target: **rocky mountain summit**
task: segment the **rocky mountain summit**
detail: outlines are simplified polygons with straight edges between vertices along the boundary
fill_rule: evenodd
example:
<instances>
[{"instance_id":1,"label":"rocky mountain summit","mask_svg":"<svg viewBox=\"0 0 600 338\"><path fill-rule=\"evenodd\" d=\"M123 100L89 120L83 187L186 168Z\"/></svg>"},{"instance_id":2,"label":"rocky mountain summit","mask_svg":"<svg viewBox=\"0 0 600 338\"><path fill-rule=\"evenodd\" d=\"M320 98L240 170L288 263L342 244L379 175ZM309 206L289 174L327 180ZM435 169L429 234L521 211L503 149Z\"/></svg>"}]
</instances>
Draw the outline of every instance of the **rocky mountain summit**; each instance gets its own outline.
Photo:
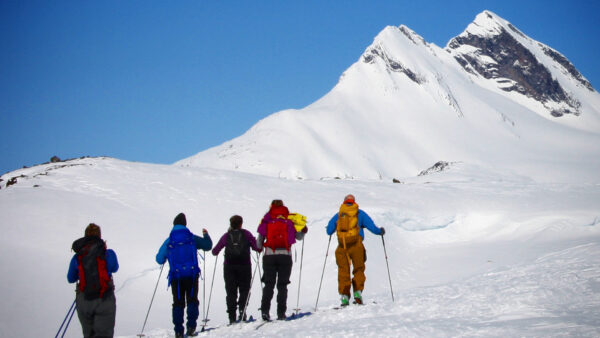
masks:
<instances>
[{"instance_id":1,"label":"rocky mountain summit","mask_svg":"<svg viewBox=\"0 0 600 338\"><path fill-rule=\"evenodd\" d=\"M488 11L484 11L476 17L475 21L460 35L452 39L447 45L447 49L467 72L495 81L502 90L509 92L516 92L541 102L553 116L559 117L565 114L580 114L581 102L562 86L549 67L556 69L574 81L578 86L583 87L593 92L593 87L563 55L551 48L528 37L507 21ZM537 57L543 54L553 62L544 62Z\"/></svg>"}]
</instances>

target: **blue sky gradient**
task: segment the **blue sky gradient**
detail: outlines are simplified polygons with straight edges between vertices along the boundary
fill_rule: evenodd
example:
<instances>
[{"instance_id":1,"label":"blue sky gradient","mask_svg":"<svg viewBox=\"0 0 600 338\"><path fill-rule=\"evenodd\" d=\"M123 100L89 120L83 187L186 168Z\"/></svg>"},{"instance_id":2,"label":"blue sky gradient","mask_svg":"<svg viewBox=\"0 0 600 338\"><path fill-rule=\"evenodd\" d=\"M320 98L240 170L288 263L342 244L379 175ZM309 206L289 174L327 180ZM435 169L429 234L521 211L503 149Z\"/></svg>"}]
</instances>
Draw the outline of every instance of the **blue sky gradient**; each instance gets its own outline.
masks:
<instances>
[{"instance_id":1,"label":"blue sky gradient","mask_svg":"<svg viewBox=\"0 0 600 338\"><path fill-rule=\"evenodd\" d=\"M488 9L512 23L527 35L552 47L564 54L597 89L600 85L600 1L594 1L321 1L15 1L0 1L0 86L0 173L45 162L55 155L63 159L85 156L109 156L132 161L169 164L240 135L262 118L283 109L304 107L326 94L337 82L340 75L355 62L384 27L405 24L430 42L442 47L453 37L461 33L477 14Z\"/></svg>"}]
</instances>

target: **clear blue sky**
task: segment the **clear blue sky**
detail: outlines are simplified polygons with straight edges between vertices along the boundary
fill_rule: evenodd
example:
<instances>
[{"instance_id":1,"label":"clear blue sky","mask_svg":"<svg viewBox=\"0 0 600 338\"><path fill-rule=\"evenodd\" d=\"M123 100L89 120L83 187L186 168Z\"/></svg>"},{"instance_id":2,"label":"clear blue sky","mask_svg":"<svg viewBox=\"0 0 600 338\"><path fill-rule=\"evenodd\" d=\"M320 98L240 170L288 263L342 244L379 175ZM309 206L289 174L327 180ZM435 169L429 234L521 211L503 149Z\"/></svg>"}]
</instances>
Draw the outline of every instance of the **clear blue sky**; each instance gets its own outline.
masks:
<instances>
[{"instance_id":1,"label":"clear blue sky","mask_svg":"<svg viewBox=\"0 0 600 338\"><path fill-rule=\"evenodd\" d=\"M126 160L169 164L240 135L259 120L279 110L304 107L327 93L337 82L342 72L355 62L384 26L405 24L429 41L444 47L448 40L462 32L479 12L489 9L512 23L526 34L560 51L575 65L597 90L600 86L600 1L413 1L310 1L47 1L3 0L0 4L0 173L45 162L54 154L63 159L84 156L110 156Z\"/></svg>"}]
</instances>

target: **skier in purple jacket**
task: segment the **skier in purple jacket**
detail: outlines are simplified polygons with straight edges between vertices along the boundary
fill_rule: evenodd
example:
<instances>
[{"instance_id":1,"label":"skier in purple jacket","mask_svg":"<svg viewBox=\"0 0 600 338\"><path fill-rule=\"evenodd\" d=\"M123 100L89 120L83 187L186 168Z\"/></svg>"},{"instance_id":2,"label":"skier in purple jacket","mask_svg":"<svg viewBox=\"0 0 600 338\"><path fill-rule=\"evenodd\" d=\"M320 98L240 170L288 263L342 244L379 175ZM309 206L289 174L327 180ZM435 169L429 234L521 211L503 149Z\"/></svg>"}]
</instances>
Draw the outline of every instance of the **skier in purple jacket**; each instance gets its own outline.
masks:
<instances>
[{"instance_id":1,"label":"skier in purple jacket","mask_svg":"<svg viewBox=\"0 0 600 338\"><path fill-rule=\"evenodd\" d=\"M292 269L292 256L290 248L298 240L303 240L308 228L304 227L299 233L296 229L292 221L288 219L289 211L282 200L273 200L269 210L263 218L257 230L258 234L258 247L265 250L263 257L263 267L264 273L262 279L264 283L261 305L262 320L266 321L270 321L270 313L271 302L274 295L274 289L277 285L277 320L286 320L287 300L287 289ZM274 223L282 222L285 226L286 237L277 235L275 229Z\"/></svg>"},{"instance_id":2,"label":"skier in purple jacket","mask_svg":"<svg viewBox=\"0 0 600 338\"><path fill-rule=\"evenodd\" d=\"M230 218L230 226L228 230L220 239L212 251L213 255L217 256L222 249L225 248L225 259L223 267L226 292L226 298L227 310L230 324L236 323L236 309L238 313L237 321L246 320L244 310L251 285L251 264L250 249L260 252L255 238L249 231L242 229L243 217L235 215Z\"/></svg>"}]
</instances>

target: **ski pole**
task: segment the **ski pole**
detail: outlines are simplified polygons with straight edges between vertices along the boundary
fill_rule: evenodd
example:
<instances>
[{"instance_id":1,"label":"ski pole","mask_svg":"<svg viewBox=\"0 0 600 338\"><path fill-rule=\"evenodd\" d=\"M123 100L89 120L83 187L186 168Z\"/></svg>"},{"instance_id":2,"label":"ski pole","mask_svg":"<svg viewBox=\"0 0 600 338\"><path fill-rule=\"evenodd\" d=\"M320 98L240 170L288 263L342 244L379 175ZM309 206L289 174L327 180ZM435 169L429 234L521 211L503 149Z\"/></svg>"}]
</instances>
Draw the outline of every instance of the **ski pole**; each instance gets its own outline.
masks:
<instances>
[{"instance_id":1,"label":"ski pole","mask_svg":"<svg viewBox=\"0 0 600 338\"><path fill-rule=\"evenodd\" d=\"M303 259L304 245L305 240L306 239L302 240L301 258L300 265L299 278L298 287L297 304L295 309L294 309L296 312L296 317L298 314L300 309L299 308L299 297L300 293L301 279L303 263Z\"/></svg>"},{"instance_id":2,"label":"ski pole","mask_svg":"<svg viewBox=\"0 0 600 338\"><path fill-rule=\"evenodd\" d=\"M260 254L257 251L257 262L256 266L252 275L250 287L246 300L244 308L242 314L241 320L243 321L244 319L251 294L251 290L253 285L253 283L257 269L259 265Z\"/></svg>"},{"instance_id":3,"label":"ski pole","mask_svg":"<svg viewBox=\"0 0 600 338\"><path fill-rule=\"evenodd\" d=\"M203 319L205 316L205 302L206 298L205 295L206 277L205 273L206 271L206 261L204 258L205 256L206 258L206 250L203 258L202 256L201 256L203 259L203 270L202 270L204 274L203 283Z\"/></svg>"},{"instance_id":4,"label":"ski pole","mask_svg":"<svg viewBox=\"0 0 600 338\"><path fill-rule=\"evenodd\" d=\"M62 334L61 337L62 338L64 338L65 335L72 319L76 309L76 305L73 311L72 311L68 321L65 327L65 329Z\"/></svg>"},{"instance_id":5,"label":"ski pole","mask_svg":"<svg viewBox=\"0 0 600 338\"><path fill-rule=\"evenodd\" d=\"M141 337L145 336L143 334L144 329L147 322L148 317L156 292L164 267L164 262L161 266L160 272L158 278L153 294L144 322L141 332L137 336Z\"/></svg>"},{"instance_id":6,"label":"ski pole","mask_svg":"<svg viewBox=\"0 0 600 338\"><path fill-rule=\"evenodd\" d=\"M262 276L262 272L260 266L260 255L261 254L257 253L257 261L258 259L257 264L258 270L261 283L261 287L263 285ZM263 248L263 250L267 250L265 249Z\"/></svg>"},{"instance_id":7,"label":"ski pole","mask_svg":"<svg viewBox=\"0 0 600 338\"><path fill-rule=\"evenodd\" d=\"M57 338L62 330L64 325L67 320L71 314L72 310L73 312L75 311L74 308L76 309L76 301L74 300L67 313L63 321L60 326L55 338ZM65 332L66 332L68 325L65 328ZM64 336L64 333L63 334Z\"/></svg>"},{"instance_id":8,"label":"ski pole","mask_svg":"<svg viewBox=\"0 0 600 338\"><path fill-rule=\"evenodd\" d=\"M320 281L319 286L316 303L315 306L315 312L317 311L317 307L319 299L321 287L325 269L327 259L328 255L328 251L329 249L332 236L333 235L329 235L329 239L326 254L323 268L322 275Z\"/></svg>"},{"instance_id":9,"label":"ski pole","mask_svg":"<svg viewBox=\"0 0 600 338\"><path fill-rule=\"evenodd\" d=\"M263 285L262 282L262 274L260 266L260 257L258 251L257 253L257 259L252 258L256 261L256 262L258 270L259 276L260 281L261 279L261 286Z\"/></svg>"},{"instance_id":10,"label":"ski pole","mask_svg":"<svg viewBox=\"0 0 600 338\"><path fill-rule=\"evenodd\" d=\"M212 292L214 283L214 279L216 272L217 263L218 259L218 256L215 257L215 262L212 279L211 281L211 285L209 293L209 299L206 311L206 315L204 319L203 318L203 323L202 327L201 332L204 332L205 330L206 325L208 321L208 316L210 305L211 300L212 296Z\"/></svg>"},{"instance_id":11,"label":"ski pole","mask_svg":"<svg viewBox=\"0 0 600 338\"><path fill-rule=\"evenodd\" d=\"M384 237L382 234L381 237L383 245L385 257L387 269L390 288L392 299L393 303L395 301L393 292L391 280L389 266L388 262L388 258L385 244Z\"/></svg>"}]
</instances>

